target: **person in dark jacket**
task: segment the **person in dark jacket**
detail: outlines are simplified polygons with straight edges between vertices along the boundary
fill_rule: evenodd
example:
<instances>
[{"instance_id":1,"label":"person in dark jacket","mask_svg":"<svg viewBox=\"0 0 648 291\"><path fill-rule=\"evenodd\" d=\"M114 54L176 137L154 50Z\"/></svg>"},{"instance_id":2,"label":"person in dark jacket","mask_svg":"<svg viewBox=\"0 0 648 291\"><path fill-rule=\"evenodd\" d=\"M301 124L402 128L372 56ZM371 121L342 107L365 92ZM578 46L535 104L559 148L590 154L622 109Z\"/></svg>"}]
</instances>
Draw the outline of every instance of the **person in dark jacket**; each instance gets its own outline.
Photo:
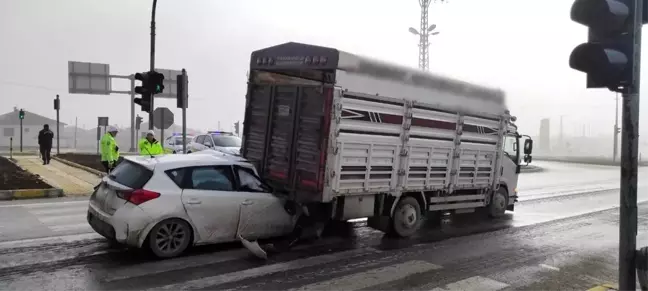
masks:
<instances>
[{"instance_id":1,"label":"person in dark jacket","mask_svg":"<svg viewBox=\"0 0 648 291\"><path fill-rule=\"evenodd\" d=\"M39 133L38 138L38 143L40 148L40 152L43 160L43 165L50 164L50 155L53 141L54 133L49 129L49 125L45 124L43 128Z\"/></svg>"}]
</instances>

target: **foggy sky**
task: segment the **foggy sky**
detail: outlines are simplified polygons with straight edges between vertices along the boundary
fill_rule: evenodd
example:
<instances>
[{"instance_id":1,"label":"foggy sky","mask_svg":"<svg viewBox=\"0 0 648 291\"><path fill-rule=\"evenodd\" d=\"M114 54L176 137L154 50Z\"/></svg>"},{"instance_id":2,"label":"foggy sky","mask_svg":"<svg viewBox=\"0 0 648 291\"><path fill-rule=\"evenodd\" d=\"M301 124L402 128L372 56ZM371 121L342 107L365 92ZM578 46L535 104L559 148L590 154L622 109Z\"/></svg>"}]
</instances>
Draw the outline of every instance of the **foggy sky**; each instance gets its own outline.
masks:
<instances>
[{"instance_id":1,"label":"foggy sky","mask_svg":"<svg viewBox=\"0 0 648 291\"><path fill-rule=\"evenodd\" d=\"M415 0L332 0L328 1L296 0L158 0L156 68L179 69L186 68L190 77L189 128L214 129L220 121L224 129L231 129L231 124L243 118L247 67L252 50L291 41L302 42L332 47L413 67L417 66L418 38L407 31L410 26L419 27L420 8ZM429 23L436 23L440 35L431 37L430 69L435 72L485 85L503 88L508 93L508 103L523 132L537 135L540 118L564 116L566 131L580 134L584 123L589 125L588 134L611 134L614 114L614 94L606 90L585 90L585 75L569 69L568 60L571 50L586 39L586 28L569 20L570 0L453 0L445 4L432 4ZM0 0L0 115L16 106L51 117L55 116L51 101L57 93L62 97L62 121L72 125L78 116L80 126L93 127L99 115L109 115L112 124L129 125L130 101L127 95L114 94L109 96L67 94L67 61L109 63L112 73L126 75L149 69L149 44L150 0ZM175 107L175 100L162 100L155 105L171 107L179 122L180 112ZM113 89L126 90L127 83L114 81ZM648 102L642 102L643 120L648 120Z\"/></svg>"}]
</instances>

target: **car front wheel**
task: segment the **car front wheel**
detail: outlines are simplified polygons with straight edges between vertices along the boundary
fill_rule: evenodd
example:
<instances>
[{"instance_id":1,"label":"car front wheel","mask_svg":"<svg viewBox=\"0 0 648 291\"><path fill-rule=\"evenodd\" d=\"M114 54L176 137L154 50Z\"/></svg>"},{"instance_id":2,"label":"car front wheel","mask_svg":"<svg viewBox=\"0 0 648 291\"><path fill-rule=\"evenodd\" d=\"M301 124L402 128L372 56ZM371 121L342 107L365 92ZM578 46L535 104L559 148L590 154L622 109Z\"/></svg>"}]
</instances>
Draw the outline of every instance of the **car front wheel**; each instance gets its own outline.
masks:
<instances>
[{"instance_id":1,"label":"car front wheel","mask_svg":"<svg viewBox=\"0 0 648 291\"><path fill-rule=\"evenodd\" d=\"M190 245L192 237L192 230L188 223L183 220L174 218L165 220L157 224L151 231L148 236L149 247L153 254L160 258L171 258L181 255Z\"/></svg>"}]
</instances>

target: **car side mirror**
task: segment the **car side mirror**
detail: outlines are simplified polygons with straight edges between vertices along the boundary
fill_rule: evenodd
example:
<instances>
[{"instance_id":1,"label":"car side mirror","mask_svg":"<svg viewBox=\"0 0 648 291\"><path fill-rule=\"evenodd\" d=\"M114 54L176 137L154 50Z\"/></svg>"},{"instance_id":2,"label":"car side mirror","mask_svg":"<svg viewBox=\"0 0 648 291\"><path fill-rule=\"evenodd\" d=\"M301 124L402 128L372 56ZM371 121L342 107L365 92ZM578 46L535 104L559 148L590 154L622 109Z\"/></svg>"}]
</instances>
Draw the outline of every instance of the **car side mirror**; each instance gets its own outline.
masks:
<instances>
[{"instance_id":1,"label":"car side mirror","mask_svg":"<svg viewBox=\"0 0 648 291\"><path fill-rule=\"evenodd\" d=\"M530 164L532 161L532 156L527 154L527 155L524 156L524 161L526 164Z\"/></svg>"},{"instance_id":2,"label":"car side mirror","mask_svg":"<svg viewBox=\"0 0 648 291\"><path fill-rule=\"evenodd\" d=\"M531 139L526 139L524 143L524 154L526 155L530 155L532 153L533 147L533 140Z\"/></svg>"}]
</instances>

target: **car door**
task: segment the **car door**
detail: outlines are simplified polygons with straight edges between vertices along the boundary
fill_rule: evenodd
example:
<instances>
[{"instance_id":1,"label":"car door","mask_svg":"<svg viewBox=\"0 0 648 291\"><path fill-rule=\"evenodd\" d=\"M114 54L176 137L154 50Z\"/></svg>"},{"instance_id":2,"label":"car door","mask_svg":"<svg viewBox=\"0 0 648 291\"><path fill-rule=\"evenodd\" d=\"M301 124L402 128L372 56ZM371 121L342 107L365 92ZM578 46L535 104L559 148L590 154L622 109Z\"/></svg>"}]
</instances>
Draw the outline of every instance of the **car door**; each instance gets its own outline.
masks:
<instances>
[{"instance_id":1,"label":"car door","mask_svg":"<svg viewBox=\"0 0 648 291\"><path fill-rule=\"evenodd\" d=\"M211 149L214 145L214 143L211 136L210 135L206 135L203 143L204 149Z\"/></svg>"},{"instance_id":2,"label":"car door","mask_svg":"<svg viewBox=\"0 0 648 291\"><path fill-rule=\"evenodd\" d=\"M191 168L187 178L185 180L182 195L182 202L189 217L200 233L202 239L206 242L218 242L231 241L236 239L236 235L241 205L245 199L236 192L235 179L230 166L209 166L205 167L195 167Z\"/></svg>"},{"instance_id":3,"label":"car door","mask_svg":"<svg viewBox=\"0 0 648 291\"><path fill-rule=\"evenodd\" d=\"M285 200L271 193L271 189L265 184L255 175L253 170L245 167L235 166L234 169L237 178L239 194L245 198L241 213L241 220L239 223L239 232L245 239L253 239L274 237L283 235L291 232L296 218L287 213L284 207Z\"/></svg>"}]
</instances>

